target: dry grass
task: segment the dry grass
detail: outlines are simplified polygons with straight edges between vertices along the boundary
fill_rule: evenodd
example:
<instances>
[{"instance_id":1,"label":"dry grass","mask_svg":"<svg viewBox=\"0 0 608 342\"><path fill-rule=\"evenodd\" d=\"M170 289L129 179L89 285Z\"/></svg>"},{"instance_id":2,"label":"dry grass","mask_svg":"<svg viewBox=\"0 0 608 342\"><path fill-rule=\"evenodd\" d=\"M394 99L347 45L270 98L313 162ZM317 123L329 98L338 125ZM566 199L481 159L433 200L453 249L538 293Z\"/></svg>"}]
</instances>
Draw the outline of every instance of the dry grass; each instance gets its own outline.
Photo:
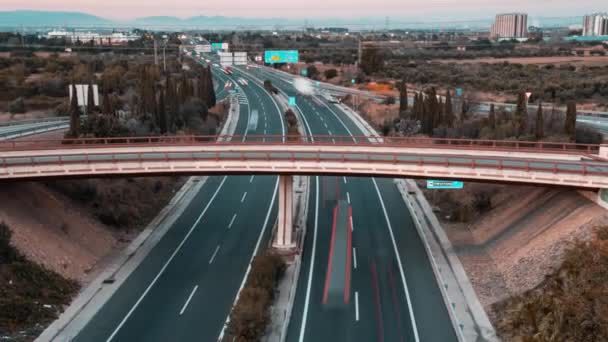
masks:
<instances>
[{"instance_id":1,"label":"dry grass","mask_svg":"<svg viewBox=\"0 0 608 342\"><path fill-rule=\"evenodd\" d=\"M590 56L586 57L578 56L562 56L560 57L525 57L503 58L489 58L467 59L460 60L454 59L437 60L438 62L445 63L467 64L486 63L495 64L507 62L510 63L514 63L526 65L539 65L552 64L557 65L566 64L570 64L578 66L595 66L608 64L608 56Z\"/></svg>"},{"instance_id":2,"label":"dry grass","mask_svg":"<svg viewBox=\"0 0 608 342\"><path fill-rule=\"evenodd\" d=\"M595 240L588 242L576 242L565 252L563 264L553 273L547 276L539 286L518 296L496 304L494 310L498 316L497 330L502 338L507 341L559 341L588 342L608 340L608 227L597 228Z\"/></svg>"}]
</instances>

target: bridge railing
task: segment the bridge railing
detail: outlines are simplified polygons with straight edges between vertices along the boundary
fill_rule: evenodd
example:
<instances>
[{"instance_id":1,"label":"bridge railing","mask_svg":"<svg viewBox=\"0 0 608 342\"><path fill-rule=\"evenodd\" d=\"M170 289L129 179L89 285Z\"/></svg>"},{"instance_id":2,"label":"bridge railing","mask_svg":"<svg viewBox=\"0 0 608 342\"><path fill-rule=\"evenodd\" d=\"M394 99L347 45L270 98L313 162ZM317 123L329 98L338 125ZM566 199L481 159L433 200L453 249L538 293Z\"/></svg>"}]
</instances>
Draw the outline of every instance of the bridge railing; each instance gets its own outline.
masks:
<instances>
[{"instance_id":1,"label":"bridge railing","mask_svg":"<svg viewBox=\"0 0 608 342\"><path fill-rule=\"evenodd\" d=\"M22 156L0 157L0 167L6 170L15 167L37 167L43 165L56 165L60 166L72 164L129 163L170 162L200 162L211 161L215 163L222 161L239 161L239 172L246 171L242 167L242 163L263 161L265 165L270 165L274 162L314 162L318 166L322 162L368 164L434 166L453 167L463 167L470 169L520 170L528 172L541 172L557 174L570 174L591 175L608 177L608 164L599 162L579 161L554 161L520 158L484 157L471 157L436 155L419 155L395 152L348 152L342 153L318 151L318 149L291 151L283 149L260 151L239 151L235 150L225 151L161 152L157 151L145 152L123 152L111 153L99 151L75 152L56 154L46 154L35 156ZM267 171L274 173L274 169L269 167ZM324 170L320 165L318 170Z\"/></svg>"},{"instance_id":2,"label":"bridge railing","mask_svg":"<svg viewBox=\"0 0 608 342\"><path fill-rule=\"evenodd\" d=\"M368 145L374 146L414 148L437 148L504 151L592 154L599 154L599 145L553 142L518 141L504 140L454 139L415 137L389 137L377 138L362 136L347 136L321 135L304 137L300 136L261 135L217 136L183 135L179 136L153 136L131 137L96 138L29 140L20 140L0 141L0 151L82 148L89 148L127 146L153 146L157 145L170 146L231 144L232 145L260 144L271 145L332 145L349 146L353 145L362 146Z\"/></svg>"}]
</instances>

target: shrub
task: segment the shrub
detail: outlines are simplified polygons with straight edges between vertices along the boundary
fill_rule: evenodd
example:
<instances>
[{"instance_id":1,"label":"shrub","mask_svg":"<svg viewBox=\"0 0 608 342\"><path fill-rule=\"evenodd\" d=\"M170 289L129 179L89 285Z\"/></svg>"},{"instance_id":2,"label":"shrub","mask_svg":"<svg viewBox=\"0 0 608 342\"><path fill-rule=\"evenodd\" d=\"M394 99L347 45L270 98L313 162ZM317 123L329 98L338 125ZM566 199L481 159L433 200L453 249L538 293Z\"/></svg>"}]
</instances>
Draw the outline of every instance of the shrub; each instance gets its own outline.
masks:
<instances>
[{"instance_id":1,"label":"shrub","mask_svg":"<svg viewBox=\"0 0 608 342\"><path fill-rule=\"evenodd\" d=\"M26 112L24 100L22 97L17 98L17 99L10 103L8 109L11 114L15 114L24 113Z\"/></svg>"},{"instance_id":2,"label":"shrub","mask_svg":"<svg viewBox=\"0 0 608 342\"><path fill-rule=\"evenodd\" d=\"M223 341L259 341L264 334L267 326L270 321L269 310L272 304L275 288L279 280L282 276L285 270L285 265L281 257L271 254L264 254L255 257L251 265L251 270L247 279L245 287L242 290L239 299L230 314L230 321Z\"/></svg>"},{"instance_id":3,"label":"shrub","mask_svg":"<svg viewBox=\"0 0 608 342\"><path fill-rule=\"evenodd\" d=\"M396 100L394 96L389 96L384 100L384 104L387 105L394 105L396 102Z\"/></svg>"},{"instance_id":4,"label":"shrub","mask_svg":"<svg viewBox=\"0 0 608 342\"><path fill-rule=\"evenodd\" d=\"M324 71L324 75L327 80L329 80L338 76L338 72L337 70L332 68L333 69L328 69Z\"/></svg>"},{"instance_id":5,"label":"shrub","mask_svg":"<svg viewBox=\"0 0 608 342\"><path fill-rule=\"evenodd\" d=\"M20 253L10 244L12 233L9 227L4 222L0 222L0 265L10 263L21 259Z\"/></svg>"}]
</instances>

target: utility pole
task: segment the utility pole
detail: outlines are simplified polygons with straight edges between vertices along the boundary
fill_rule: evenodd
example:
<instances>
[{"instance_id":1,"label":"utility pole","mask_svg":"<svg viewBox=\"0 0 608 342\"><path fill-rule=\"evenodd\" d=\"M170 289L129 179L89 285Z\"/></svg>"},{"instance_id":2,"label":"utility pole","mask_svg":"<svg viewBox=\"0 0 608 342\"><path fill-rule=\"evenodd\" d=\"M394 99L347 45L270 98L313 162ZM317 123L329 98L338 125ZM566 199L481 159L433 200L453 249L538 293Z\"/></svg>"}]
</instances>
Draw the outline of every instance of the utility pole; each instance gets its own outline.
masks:
<instances>
[{"instance_id":1,"label":"utility pole","mask_svg":"<svg viewBox=\"0 0 608 342\"><path fill-rule=\"evenodd\" d=\"M165 53L167 41L165 39L163 46L163 69L165 73L166 71L166 55Z\"/></svg>"},{"instance_id":2,"label":"utility pole","mask_svg":"<svg viewBox=\"0 0 608 342\"><path fill-rule=\"evenodd\" d=\"M362 46L361 37L359 37L358 44L358 54L357 65L359 68L362 62Z\"/></svg>"},{"instance_id":3,"label":"utility pole","mask_svg":"<svg viewBox=\"0 0 608 342\"><path fill-rule=\"evenodd\" d=\"M155 65L158 65L157 48L156 36L155 38L153 35L154 43L154 61Z\"/></svg>"}]
</instances>

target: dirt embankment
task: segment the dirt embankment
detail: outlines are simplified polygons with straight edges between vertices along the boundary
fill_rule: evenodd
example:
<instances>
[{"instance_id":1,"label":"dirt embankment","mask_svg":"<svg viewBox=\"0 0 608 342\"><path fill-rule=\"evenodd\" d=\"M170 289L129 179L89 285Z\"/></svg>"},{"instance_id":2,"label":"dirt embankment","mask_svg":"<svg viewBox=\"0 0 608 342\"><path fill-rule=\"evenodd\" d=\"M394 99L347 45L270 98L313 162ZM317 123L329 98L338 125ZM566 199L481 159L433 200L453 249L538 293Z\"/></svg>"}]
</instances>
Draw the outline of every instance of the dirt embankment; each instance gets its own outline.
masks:
<instances>
[{"instance_id":1,"label":"dirt embankment","mask_svg":"<svg viewBox=\"0 0 608 342\"><path fill-rule=\"evenodd\" d=\"M6 222L13 231L13 243L25 257L67 278L86 284L114 253L122 249L162 208L170 199L181 182L178 178L157 178L125 179L100 179L69 181L57 181L46 183L31 182L3 184L0 188L0 221Z\"/></svg>"},{"instance_id":2,"label":"dirt embankment","mask_svg":"<svg viewBox=\"0 0 608 342\"><path fill-rule=\"evenodd\" d=\"M482 303L494 321L500 314L493 311L493 304L520 294L537 286L562 263L565 250L576 240L587 241L592 235L595 227L608 225L608 212L574 190L521 186L509 186L467 183L465 190L459 190L426 192L427 197L433 205Z\"/></svg>"}]
</instances>

